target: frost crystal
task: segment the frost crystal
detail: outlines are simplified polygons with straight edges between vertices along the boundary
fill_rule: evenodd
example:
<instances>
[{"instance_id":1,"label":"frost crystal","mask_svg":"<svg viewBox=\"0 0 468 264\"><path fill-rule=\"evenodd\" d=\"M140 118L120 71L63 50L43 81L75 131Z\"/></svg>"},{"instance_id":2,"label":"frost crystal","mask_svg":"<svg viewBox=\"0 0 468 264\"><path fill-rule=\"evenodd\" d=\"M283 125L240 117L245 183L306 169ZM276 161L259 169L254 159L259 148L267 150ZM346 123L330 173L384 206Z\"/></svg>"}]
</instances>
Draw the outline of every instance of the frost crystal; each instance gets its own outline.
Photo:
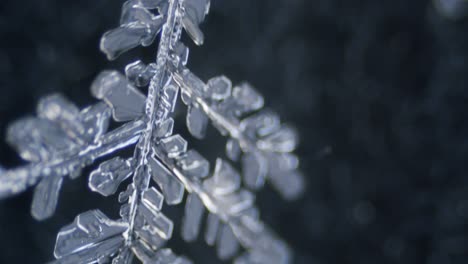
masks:
<instances>
[{"instance_id":1,"label":"frost crystal","mask_svg":"<svg viewBox=\"0 0 468 264\"><path fill-rule=\"evenodd\" d=\"M104 196L114 195L122 184L128 186L117 196L121 206L119 219L112 220L97 209L82 213L69 225L62 228L57 237L54 255L57 263L131 263L135 257L144 263L192 263L187 258L178 256L164 246L171 237L174 229L173 222L162 213L164 200L167 205L181 204L186 190L185 214L182 224L182 237L187 242L196 240L206 222L204 237L207 244L216 247L218 257L223 260L232 259L234 263L279 264L291 262L291 253L287 245L281 240L260 220L253 193L267 182L271 183L285 199L294 199L303 192L304 182L298 170L298 159L292 152L297 144L297 134L291 127L281 124L278 115L264 108L264 99L249 83L234 86L226 76L213 77L205 83L187 68L188 50L180 41L183 28L197 45L203 44L204 36L199 27L209 10L210 0L129 0L124 3L119 27L103 34L100 47L109 59L115 59L124 52L135 47L151 45L160 31L160 39L156 61L147 65L140 61L128 64L123 75L117 71L104 71L97 76L91 87L91 92L100 102L81 110L61 95L53 95L43 98L38 104L36 117L26 117L11 124L7 132L7 141L28 164L17 168L5 169L0 166L0 197L9 197L34 186L31 213L37 219L42 220L52 216L58 203L59 192L66 176L73 178L80 176L82 169L98 159L130 146L135 145L134 156L127 158L116 156L102 162L89 176L89 189ZM187 141L178 134L173 134L174 121L171 117L179 94L188 109L186 119L188 130L195 138L204 139L209 122L223 135L227 136L226 157L233 162L241 162L242 173L238 172L226 159L218 158L214 167L197 151L189 148ZM111 120L123 123L108 132ZM149 91L146 97L138 88L147 86Z\"/></svg>"}]
</instances>

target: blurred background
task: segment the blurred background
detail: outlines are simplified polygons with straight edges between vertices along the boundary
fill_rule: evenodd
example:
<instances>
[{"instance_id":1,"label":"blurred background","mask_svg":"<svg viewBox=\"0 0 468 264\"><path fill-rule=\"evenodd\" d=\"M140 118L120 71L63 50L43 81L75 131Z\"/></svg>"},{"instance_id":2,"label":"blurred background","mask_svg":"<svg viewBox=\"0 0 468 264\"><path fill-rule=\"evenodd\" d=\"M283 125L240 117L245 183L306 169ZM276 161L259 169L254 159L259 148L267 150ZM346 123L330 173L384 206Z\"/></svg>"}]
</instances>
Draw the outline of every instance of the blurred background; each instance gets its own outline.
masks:
<instances>
[{"instance_id":1,"label":"blurred background","mask_svg":"<svg viewBox=\"0 0 468 264\"><path fill-rule=\"evenodd\" d=\"M295 263L412 263L439 264L466 263L468 256L468 28L466 0L231 0L212 0L211 12L202 27L206 37L204 47L192 47L188 67L204 80L223 73L236 82L248 80L262 92L269 107L277 111L283 119L296 126L302 138L298 153L302 160L301 167L307 179L307 191L301 199L292 203L284 201L268 186L256 196L264 221L291 245L295 252ZM19 117L34 113L36 103L41 96L56 92L62 93L80 106L85 106L95 101L88 91L94 77L103 69L122 69L137 58L150 62L155 58L155 46L134 51L109 63L97 47L102 33L117 26L122 1L102 0L61 1L55 0L1 0L0 8L0 138L4 138L7 124ZM73 221L74 216L89 209L100 208L111 216L117 215L118 205L115 197L105 199L87 190L86 173L80 179L65 181L56 215L46 222L36 222L29 214L31 191L0 202L0 263L43 263L51 259L56 235L61 227ZM178 208L166 208L176 221L175 237L169 244L177 254L185 254L198 263L219 263L214 256L215 250L200 242L188 244L180 240ZM8 167L22 164L13 150L2 140L0 144L0 163ZM201 141L193 140L192 144L204 154L215 155L222 150ZM225 142L214 132L208 132L215 142Z\"/></svg>"}]
</instances>

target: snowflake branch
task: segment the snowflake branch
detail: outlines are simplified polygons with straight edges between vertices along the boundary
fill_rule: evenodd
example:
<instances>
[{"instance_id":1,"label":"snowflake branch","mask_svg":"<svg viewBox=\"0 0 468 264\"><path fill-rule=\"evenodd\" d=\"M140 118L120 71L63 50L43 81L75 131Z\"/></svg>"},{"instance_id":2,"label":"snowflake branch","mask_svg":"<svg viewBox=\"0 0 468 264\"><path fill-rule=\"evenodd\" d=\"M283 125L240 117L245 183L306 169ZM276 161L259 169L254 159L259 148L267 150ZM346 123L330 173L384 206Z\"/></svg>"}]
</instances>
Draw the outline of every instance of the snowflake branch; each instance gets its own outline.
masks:
<instances>
[{"instance_id":1,"label":"snowflake branch","mask_svg":"<svg viewBox=\"0 0 468 264\"><path fill-rule=\"evenodd\" d=\"M203 118L209 118L217 129L224 135L229 134L230 138L226 149L228 157L233 160L237 160L241 151L244 153L243 159L244 181L249 188L258 189L263 185L264 179L267 175L277 190L287 199L296 199L304 190L304 181L302 175L297 171L298 161L297 157L289 152L293 151L297 144L297 136L294 130L286 125L281 124L278 116L270 110L264 110L257 113L240 121L238 117L259 109L263 106L263 98L249 84L243 84L231 91L231 81L224 76L212 78L207 85L187 69L183 68L174 72L173 78L181 86L182 94L186 98L185 102L189 105L189 112L187 118L187 125L194 136L203 137L206 124Z\"/></svg>"},{"instance_id":2,"label":"snowflake branch","mask_svg":"<svg viewBox=\"0 0 468 264\"><path fill-rule=\"evenodd\" d=\"M261 263L287 263L290 253L288 247L271 232L258 218L258 214L253 206L255 197L248 191L240 187L238 173L228 164L218 158L214 175L206 179L208 162L193 150L186 152L186 145L180 139L180 135L170 136L171 141L179 142L180 147L173 147L176 143L164 145L155 145L153 152L155 158L182 183L190 194L186 206L186 217L183 227L183 235L186 240L194 240L199 231L203 207L197 206L197 202L190 202L198 198L210 212L230 227L237 239L248 252L240 258L248 259L255 258ZM222 240L217 243L221 251L221 257L226 258L230 257L236 253L236 247L225 247ZM197 198L191 196L196 194ZM228 251L223 253L223 249ZM225 236L226 240L230 238Z\"/></svg>"},{"instance_id":3,"label":"snowflake branch","mask_svg":"<svg viewBox=\"0 0 468 264\"><path fill-rule=\"evenodd\" d=\"M48 177L52 175L57 176L65 176L90 164L96 159L136 143L140 135L145 124L142 120L137 120L125 124L118 128L101 136L95 143L84 146L80 149L66 155L61 159L53 160L49 162L42 162L34 163L13 169L3 170L0 176L0 199L21 193L29 187L34 185L43 177Z\"/></svg>"}]
</instances>

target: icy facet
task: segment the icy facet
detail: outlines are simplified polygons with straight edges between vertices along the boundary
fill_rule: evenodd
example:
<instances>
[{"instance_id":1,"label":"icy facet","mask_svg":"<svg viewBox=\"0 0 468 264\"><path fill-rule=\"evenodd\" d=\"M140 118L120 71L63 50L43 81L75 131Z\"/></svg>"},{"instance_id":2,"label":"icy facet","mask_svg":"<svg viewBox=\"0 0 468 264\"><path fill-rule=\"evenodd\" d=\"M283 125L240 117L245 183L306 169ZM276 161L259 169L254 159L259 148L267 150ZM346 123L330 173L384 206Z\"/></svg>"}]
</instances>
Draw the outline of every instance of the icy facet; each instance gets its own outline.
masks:
<instances>
[{"instance_id":1,"label":"icy facet","mask_svg":"<svg viewBox=\"0 0 468 264\"><path fill-rule=\"evenodd\" d=\"M192 39L196 45L202 45L204 41L204 35L194 20L189 17L187 13L186 14L182 19L182 23L187 32Z\"/></svg>"},{"instance_id":2,"label":"icy facet","mask_svg":"<svg viewBox=\"0 0 468 264\"><path fill-rule=\"evenodd\" d=\"M96 98L104 100L107 104L111 106L113 111L113 116L116 121L127 121L139 118L144 114L145 96L129 83L125 76L116 71L103 71L97 76L92 85L91 88L92 93Z\"/></svg>"},{"instance_id":3,"label":"icy facet","mask_svg":"<svg viewBox=\"0 0 468 264\"><path fill-rule=\"evenodd\" d=\"M253 217L249 215L252 211L251 209L246 211L242 215L240 224L232 225L232 230L237 238L238 238L240 243L245 247L254 248L261 245L257 243L265 236L272 236L266 228L264 224L260 221L259 221L257 217Z\"/></svg>"},{"instance_id":4,"label":"icy facet","mask_svg":"<svg viewBox=\"0 0 468 264\"><path fill-rule=\"evenodd\" d=\"M84 135L88 142L94 142L105 133L108 129L111 115L112 112L109 106L102 102L97 104L93 105L82 110L80 114L84 126L85 134Z\"/></svg>"},{"instance_id":5,"label":"icy facet","mask_svg":"<svg viewBox=\"0 0 468 264\"><path fill-rule=\"evenodd\" d=\"M186 152L187 148L187 142L178 134L162 139L161 140L161 146L168 155L170 158L174 158L180 155L185 152Z\"/></svg>"},{"instance_id":6,"label":"icy facet","mask_svg":"<svg viewBox=\"0 0 468 264\"><path fill-rule=\"evenodd\" d=\"M131 175L133 168L130 162L123 159L119 157L116 157L108 161L101 163L98 169L94 170L91 174L89 180L89 185L90 189L94 191L99 193L104 196L108 196L114 194L121 183L121 182Z\"/></svg>"},{"instance_id":7,"label":"icy facet","mask_svg":"<svg viewBox=\"0 0 468 264\"><path fill-rule=\"evenodd\" d=\"M173 112L176 104L177 94L178 96L178 91L179 87L172 84L170 84L165 87L164 88L164 92L162 104L168 104L170 107L170 111Z\"/></svg>"},{"instance_id":8,"label":"icy facet","mask_svg":"<svg viewBox=\"0 0 468 264\"><path fill-rule=\"evenodd\" d=\"M151 206L149 206L145 203L139 207L139 212L144 219L146 220L148 229L152 234L156 234L162 238L162 239L167 240L172 236L173 226L173 222L160 212L156 210Z\"/></svg>"},{"instance_id":9,"label":"icy facet","mask_svg":"<svg viewBox=\"0 0 468 264\"><path fill-rule=\"evenodd\" d=\"M182 89L181 96L182 102L187 105L190 105L192 102L192 98L191 98L189 93L187 91L183 90Z\"/></svg>"},{"instance_id":10,"label":"icy facet","mask_svg":"<svg viewBox=\"0 0 468 264\"><path fill-rule=\"evenodd\" d=\"M257 153L246 153L242 158L242 169L244 177L244 182L249 188L256 189L260 188L264 183L265 178L268 171L268 161L261 154Z\"/></svg>"},{"instance_id":11,"label":"icy facet","mask_svg":"<svg viewBox=\"0 0 468 264\"><path fill-rule=\"evenodd\" d=\"M270 171L275 171L280 172L289 171L297 169L299 164L299 160L297 156L291 153L272 153L270 156L271 161L269 165L270 165Z\"/></svg>"},{"instance_id":12,"label":"icy facet","mask_svg":"<svg viewBox=\"0 0 468 264\"><path fill-rule=\"evenodd\" d=\"M184 70L182 73L183 82L187 84L194 93L198 96L202 96L205 89L205 83L199 78L194 74L188 70Z\"/></svg>"},{"instance_id":13,"label":"icy facet","mask_svg":"<svg viewBox=\"0 0 468 264\"><path fill-rule=\"evenodd\" d=\"M240 176L236 170L227 162L219 158L216 161L215 169L213 177L210 178L204 181L204 186L209 190L215 195L223 195L231 193L238 189L240 186Z\"/></svg>"},{"instance_id":14,"label":"icy facet","mask_svg":"<svg viewBox=\"0 0 468 264\"><path fill-rule=\"evenodd\" d=\"M202 202L198 196L194 194L189 194L187 198L184 217L182 225L182 238L187 241L192 241L196 240L200 231L200 226L202 218L204 211L204 207Z\"/></svg>"},{"instance_id":15,"label":"icy facet","mask_svg":"<svg viewBox=\"0 0 468 264\"><path fill-rule=\"evenodd\" d=\"M144 70L146 69L147 65L140 60L138 60L134 62L127 65L126 64L125 70L125 74L130 81L134 83L135 83L135 81Z\"/></svg>"},{"instance_id":16,"label":"icy facet","mask_svg":"<svg viewBox=\"0 0 468 264\"><path fill-rule=\"evenodd\" d=\"M49 175L41 180L41 181L37 186L34 191L33 202L32 201L31 214L38 220L43 220L52 216L55 211L57 204L58 200L58 196L60 191L63 180L62 176L58 175Z\"/></svg>"},{"instance_id":17,"label":"icy facet","mask_svg":"<svg viewBox=\"0 0 468 264\"><path fill-rule=\"evenodd\" d=\"M47 119L55 123L60 126L67 136L73 139L77 142L82 143L84 134L84 128L81 122L78 109L75 105L71 103L62 96L57 94L55 94L46 97L40 100L38 104L37 111L39 117Z\"/></svg>"},{"instance_id":18,"label":"icy facet","mask_svg":"<svg viewBox=\"0 0 468 264\"><path fill-rule=\"evenodd\" d=\"M77 118L79 111L77 107L66 99L60 94L52 94L41 99L38 103L37 109L37 113L40 118L45 118L50 120L59 122L63 120L68 123L72 119Z\"/></svg>"},{"instance_id":19,"label":"icy facet","mask_svg":"<svg viewBox=\"0 0 468 264\"><path fill-rule=\"evenodd\" d=\"M160 138L164 138L169 136L173 133L174 121L172 118L167 118L169 119L164 120L160 125L155 131L154 133L154 137L158 139Z\"/></svg>"},{"instance_id":20,"label":"icy facet","mask_svg":"<svg viewBox=\"0 0 468 264\"><path fill-rule=\"evenodd\" d=\"M207 89L206 93L208 94L211 99L218 101L223 100L230 96L231 95L232 83L226 76L219 76L210 79L207 84Z\"/></svg>"},{"instance_id":21,"label":"icy facet","mask_svg":"<svg viewBox=\"0 0 468 264\"><path fill-rule=\"evenodd\" d=\"M189 150L186 154L182 156L178 159L178 163L183 172L188 176L192 177L201 178L208 176L209 172L210 166L209 162L195 150Z\"/></svg>"},{"instance_id":22,"label":"icy facet","mask_svg":"<svg viewBox=\"0 0 468 264\"><path fill-rule=\"evenodd\" d=\"M193 105L191 105L188 110L186 123L190 133L196 138L201 139L203 139L206 133L206 131L208 123L208 118L204 112L198 107Z\"/></svg>"},{"instance_id":23,"label":"icy facet","mask_svg":"<svg viewBox=\"0 0 468 264\"><path fill-rule=\"evenodd\" d=\"M89 247L93 246L110 238L122 234L128 227L123 223L111 220L100 211L98 210L93 210L81 214L76 217L73 223L61 229L58 235L54 253L57 258L60 258L77 252Z\"/></svg>"},{"instance_id":24,"label":"icy facet","mask_svg":"<svg viewBox=\"0 0 468 264\"><path fill-rule=\"evenodd\" d=\"M67 153L71 151L75 144L70 140L62 129L55 124L48 120L42 120L35 118L26 118L16 121L8 127L7 135L6 139L9 144L17 150L22 158L29 161L36 162L49 160L61 154Z\"/></svg>"},{"instance_id":25,"label":"icy facet","mask_svg":"<svg viewBox=\"0 0 468 264\"><path fill-rule=\"evenodd\" d=\"M122 12L120 20L120 24L125 25L123 24L136 23L141 23L147 25L148 25L152 24L155 19L155 17L150 11L143 7L138 0L130 0L125 2L122 6Z\"/></svg>"},{"instance_id":26,"label":"icy facet","mask_svg":"<svg viewBox=\"0 0 468 264\"><path fill-rule=\"evenodd\" d=\"M154 257L155 253L147 244L140 240L138 240L132 244L131 249L134 255L141 261L145 264L148 263L155 263Z\"/></svg>"},{"instance_id":27,"label":"icy facet","mask_svg":"<svg viewBox=\"0 0 468 264\"><path fill-rule=\"evenodd\" d=\"M174 54L176 57L176 65L180 65L181 63L184 67L187 64L188 60L189 53L189 49L181 42L178 42L174 50Z\"/></svg>"},{"instance_id":28,"label":"icy facet","mask_svg":"<svg viewBox=\"0 0 468 264\"><path fill-rule=\"evenodd\" d=\"M227 194L222 196L218 196L217 199L218 203L231 215L236 215L252 207L255 199L254 195L250 192L244 189L243 189L236 193Z\"/></svg>"},{"instance_id":29,"label":"icy facet","mask_svg":"<svg viewBox=\"0 0 468 264\"><path fill-rule=\"evenodd\" d=\"M149 208L151 208L156 211L157 211L161 210L163 201L164 198L162 194L153 187L143 192L142 202Z\"/></svg>"},{"instance_id":30,"label":"icy facet","mask_svg":"<svg viewBox=\"0 0 468 264\"><path fill-rule=\"evenodd\" d=\"M184 187L180 181L166 168L155 158L151 157L149 160L153 180L158 184L162 191L164 195L167 204L171 205L178 204L183 200Z\"/></svg>"},{"instance_id":31,"label":"icy facet","mask_svg":"<svg viewBox=\"0 0 468 264\"><path fill-rule=\"evenodd\" d=\"M129 216L130 212L130 205L127 203L122 205L121 206L119 210L119 214L123 219L127 220Z\"/></svg>"},{"instance_id":32,"label":"icy facet","mask_svg":"<svg viewBox=\"0 0 468 264\"><path fill-rule=\"evenodd\" d=\"M258 141L257 144L258 148L266 151L279 152L290 152L295 149L297 144L298 138L296 131L290 127L284 126L279 130L272 134Z\"/></svg>"},{"instance_id":33,"label":"icy facet","mask_svg":"<svg viewBox=\"0 0 468 264\"><path fill-rule=\"evenodd\" d=\"M239 259L247 262L248 263L264 263L283 264L290 263L290 250L285 243L280 240L267 228L259 221L250 217L243 217L241 225L235 225L231 226L233 231L241 244L246 247L250 248L250 252L246 255L245 255ZM244 263L235 261L235 263Z\"/></svg>"},{"instance_id":34,"label":"icy facet","mask_svg":"<svg viewBox=\"0 0 468 264\"><path fill-rule=\"evenodd\" d=\"M107 55L108 59L112 60L116 58L121 54L140 45L147 46L151 44L154 40L156 35L159 31L165 21L164 16L155 16L136 1L135 0L131 0L124 3L122 11L121 22L121 26L105 33L101 39L100 47L103 52Z\"/></svg>"},{"instance_id":35,"label":"icy facet","mask_svg":"<svg viewBox=\"0 0 468 264\"><path fill-rule=\"evenodd\" d=\"M304 178L302 174L298 171L293 171L289 173L281 175L277 174L272 174L271 178L272 182L275 187L285 199L289 200L293 200L297 198L304 192L305 186Z\"/></svg>"},{"instance_id":36,"label":"icy facet","mask_svg":"<svg viewBox=\"0 0 468 264\"><path fill-rule=\"evenodd\" d=\"M109 60L114 60L123 53L138 46L144 42L148 42L154 37L152 33L146 25L139 23L133 23L135 24L124 25L115 29L109 31L104 34L101 39L100 46L101 51L105 54Z\"/></svg>"},{"instance_id":37,"label":"icy facet","mask_svg":"<svg viewBox=\"0 0 468 264\"><path fill-rule=\"evenodd\" d=\"M240 125L241 129L247 133L247 134L253 138L255 138L258 136L263 137L271 134L276 131L280 128L280 120L278 115L272 112L267 110L262 111L242 120Z\"/></svg>"},{"instance_id":38,"label":"icy facet","mask_svg":"<svg viewBox=\"0 0 468 264\"><path fill-rule=\"evenodd\" d=\"M132 194L134 190L133 186L132 185L128 185L126 190L119 193L118 199L119 203L123 203L127 201Z\"/></svg>"},{"instance_id":39,"label":"icy facet","mask_svg":"<svg viewBox=\"0 0 468 264\"><path fill-rule=\"evenodd\" d=\"M215 244L220 222L219 218L215 215L213 214L209 214L207 218L207 225L205 236L205 240L207 244L212 246L213 245Z\"/></svg>"},{"instance_id":40,"label":"icy facet","mask_svg":"<svg viewBox=\"0 0 468 264\"><path fill-rule=\"evenodd\" d=\"M239 144L237 140L231 139L229 139L226 144L226 154L229 159L233 161L237 161L238 160L241 153L241 149Z\"/></svg>"},{"instance_id":41,"label":"icy facet","mask_svg":"<svg viewBox=\"0 0 468 264\"><path fill-rule=\"evenodd\" d=\"M260 215L258 208L252 207L242 212L242 217L244 218L248 218L254 221L259 221L259 213Z\"/></svg>"},{"instance_id":42,"label":"icy facet","mask_svg":"<svg viewBox=\"0 0 468 264\"><path fill-rule=\"evenodd\" d=\"M250 84L246 83L242 83L242 84L234 88L232 94L238 104L239 104L241 113L253 111L260 109L264 104L264 99Z\"/></svg>"},{"instance_id":43,"label":"icy facet","mask_svg":"<svg viewBox=\"0 0 468 264\"><path fill-rule=\"evenodd\" d=\"M182 19L182 22L187 32L194 42L198 45L202 45L204 38L203 34L199 28L198 25L203 21L205 16L208 12L210 4L210 0L187 0L183 2L185 10L185 15Z\"/></svg>"},{"instance_id":44,"label":"icy facet","mask_svg":"<svg viewBox=\"0 0 468 264\"><path fill-rule=\"evenodd\" d=\"M156 249L162 246L163 246L167 239L163 239L156 231L155 233L155 228L150 226L151 225L145 225L141 228L138 228L135 232L139 239L143 241L149 246L154 249Z\"/></svg>"},{"instance_id":45,"label":"icy facet","mask_svg":"<svg viewBox=\"0 0 468 264\"><path fill-rule=\"evenodd\" d=\"M107 259L116 254L121 247L123 246L124 242L124 238L121 236L116 236L102 242L83 249L73 254L67 255L60 258L52 263L60 264L83 263L108 263Z\"/></svg>"},{"instance_id":46,"label":"icy facet","mask_svg":"<svg viewBox=\"0 0 468 264\"><path fill-rule=\"evenodd\" d=\"M143 87L148 85L151 79L156 73L156 65L153 63L149 64L148 66L139 60L129 64L125 67L125 74L127 78L130 82L138 87Z\"/></svg>"},{"instance_id":47,"label":"icy facet","mask_svg":"<svg viewBox=\"0 0 468 264\"><path fill-rule=\"evenodd\" d=\"M239 244L234 234L231 229L228 225L223 225L220 230L220 236L218 237L217 246L217 253L219 258L223 260L229 259L235 255L239 249Z\"/></svg>"}]
</instances>

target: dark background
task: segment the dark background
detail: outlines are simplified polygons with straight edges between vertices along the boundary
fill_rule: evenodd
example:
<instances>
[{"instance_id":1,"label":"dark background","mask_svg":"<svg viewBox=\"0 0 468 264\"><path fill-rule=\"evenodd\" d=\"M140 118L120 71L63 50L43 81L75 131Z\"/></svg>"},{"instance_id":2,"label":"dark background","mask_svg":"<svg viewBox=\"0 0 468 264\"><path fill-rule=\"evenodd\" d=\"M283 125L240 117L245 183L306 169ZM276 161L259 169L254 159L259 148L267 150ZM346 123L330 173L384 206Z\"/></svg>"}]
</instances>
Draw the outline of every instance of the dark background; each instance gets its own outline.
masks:
<instances>
[{"instance_id":1,"label":"dark background","mask_svg":"<svg viewBox=\"0 0 468 264\"><path fill-rule=\"evenodd\" d=\"M431 1L421 0L255 0L213 0L210 14L202 27L206 37L204 46L191 49L189 67L205 80L216 75L225 74L235 82L248 80L264 94L268 106L276 110L283 118L297 127L302 139L299 150L308 186L306 195L295 203L284 202L268 187L257 195L263 219L295 249L295 263L414 263L437 264L466 263L468 255L468 110L468 23L466 19L449 19L439 14ZM100 70L110 68L122 70L124 65L140 57L149 63L155 55L155 46L135 51L111 63L97 49L102 32L117 26L121 1L103 0L56 1L52 0L1 0L0 6L0 137L4 137L7 124L18 117L33 113L39 97L59 91L82 107L93 102L88 86ZM56 232L82 211L99 208L113 217L119 207L115 197L105 199L87 190L85 176L77 180L65 182L56 216L44 222L36 222L29 214L31 191L0 202L0 263L41 263L51 260ZM177 227L170 245L179 254L186 254L198 263L217 263L213 249L200 242L189 244L180 241ZM22 164L3 139L0 144L0 163L8 167ZM215 143L193 140L191 144L204 153L212 153ZM170 212L179 225L177 208L166 208ZM209 135L216 142L224 142L211 131Z\"/></svg>"}]
</instances>

